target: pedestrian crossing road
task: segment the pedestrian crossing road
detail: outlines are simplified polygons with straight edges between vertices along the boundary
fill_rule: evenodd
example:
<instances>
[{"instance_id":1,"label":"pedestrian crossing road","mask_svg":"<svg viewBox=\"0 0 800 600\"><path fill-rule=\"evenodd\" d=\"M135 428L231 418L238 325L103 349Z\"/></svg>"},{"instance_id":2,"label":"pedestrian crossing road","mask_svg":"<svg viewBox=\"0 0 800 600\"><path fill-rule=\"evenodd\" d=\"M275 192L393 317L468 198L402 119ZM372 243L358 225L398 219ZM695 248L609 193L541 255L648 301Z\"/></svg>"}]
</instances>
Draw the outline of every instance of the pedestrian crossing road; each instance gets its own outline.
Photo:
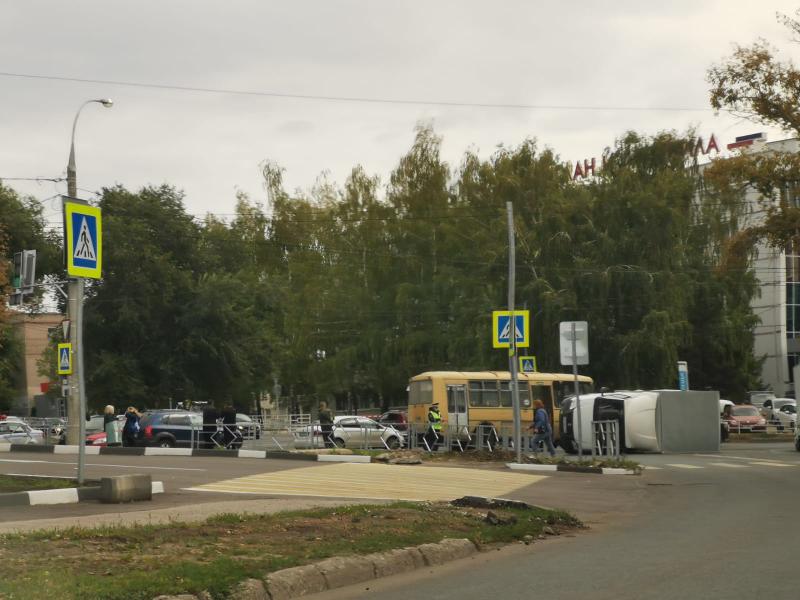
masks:
<instances>
[{"instance_id":1,"label":"pedestrian crossing road","mask_svg":"<svg viewBox=\"0 0 800 600\"><path fill-rule=\"evenodd\" d=\"M186 489L198 491L269 495L294 495L324 497L340 497L385 500L434 501L448 500L467 495L502 497L520 488L539 482L547 477L532 474L467 468L445 468L410 466L394 466L370 463L342 463L294 469L251 475L202 485Z\"/></svg>"}]
</instances>

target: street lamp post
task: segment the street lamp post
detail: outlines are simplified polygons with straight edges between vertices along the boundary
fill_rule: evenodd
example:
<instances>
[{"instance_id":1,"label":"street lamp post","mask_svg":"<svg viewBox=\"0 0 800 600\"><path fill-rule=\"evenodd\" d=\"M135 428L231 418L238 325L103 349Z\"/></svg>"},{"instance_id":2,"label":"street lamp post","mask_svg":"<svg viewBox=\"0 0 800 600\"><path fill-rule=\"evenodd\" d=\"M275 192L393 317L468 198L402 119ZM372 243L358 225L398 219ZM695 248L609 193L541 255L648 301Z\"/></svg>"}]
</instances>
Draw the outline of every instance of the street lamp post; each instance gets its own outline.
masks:
<instances>
[{"instance_id":1,"label":"street lamp post","mask_svg":"<svg viewBox=\"0 0 800 600\"><path fill-rule=\"evenodd\" d=\"M84 280L81 276L69 279L68 291L67 318L71 324L69 336L75 356L73 373L70 377L69 394L67 403L68 415L67 443L79 446L78 482L83 484L83 470L85 459L85 416L86 406L83 349L83 308ZM77 183L75 157L75 135L78 119L83 108L89 104L98 103L109 109L113 104L112 99L95 99L84 102L77 111L73 123L67 173L68 198L77 199Z\"/></svg>"}]
</instances>

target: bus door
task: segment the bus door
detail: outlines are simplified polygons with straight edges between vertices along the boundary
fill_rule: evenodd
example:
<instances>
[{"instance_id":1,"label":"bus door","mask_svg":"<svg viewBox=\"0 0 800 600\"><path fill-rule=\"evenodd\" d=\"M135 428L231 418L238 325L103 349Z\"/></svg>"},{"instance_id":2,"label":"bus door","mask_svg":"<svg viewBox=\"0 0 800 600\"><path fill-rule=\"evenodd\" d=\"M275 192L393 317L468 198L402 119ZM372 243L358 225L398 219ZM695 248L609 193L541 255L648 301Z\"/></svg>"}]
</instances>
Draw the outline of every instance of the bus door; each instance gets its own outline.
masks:
<instances>
[{"instance_id":1,"label":"bus door","mask_svg":"<svg viewBox=\"0 0 800 600\"><path fill-rule=\"evenodd\" d=\"M467 409L466 386L463 384L448 384L446 388L447 392L447 398L448 424L456 430L460 434L464 429L468 427L468 414Z\"/></svg>"}]
</instances>

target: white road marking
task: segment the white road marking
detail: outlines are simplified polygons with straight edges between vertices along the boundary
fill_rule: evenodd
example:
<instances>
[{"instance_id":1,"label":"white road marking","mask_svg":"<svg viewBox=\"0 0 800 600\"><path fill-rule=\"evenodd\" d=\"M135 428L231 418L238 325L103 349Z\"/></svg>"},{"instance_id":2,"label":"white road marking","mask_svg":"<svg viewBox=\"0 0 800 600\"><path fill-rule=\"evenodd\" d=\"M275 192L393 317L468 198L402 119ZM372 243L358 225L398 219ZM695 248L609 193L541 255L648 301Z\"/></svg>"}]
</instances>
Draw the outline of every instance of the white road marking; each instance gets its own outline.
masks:
<instances>
[{"instance_id":1,"label":"white road marking","mask_svg":"<svg viewBox=\"0 0 800 600\"><path fill-rule=\"evenodd\" d=\"M124 468L138 469L161 470L194 471L207 471L207 469L197 468L160 467L151 466L135 465L104 464L94 463L87 463L86 466ZM35 464L70 465L77 465L77 462L70 462L35 460L0 459L0 462L12 463Z\"/></svg>"},{"instance_id":2,"label":"white road marking","mask_svg":"<svg viewBox=\"0 0 800 600\"><path fill-rule=\"evenodd\" d=\"M343 498L347 497L404 500L442 500L467 495L501 496L548 478L525 473L488 472L463 468L434 468L419 466L406 466L402 468L371 463L336 463L325 465L267 473L255 474L193 487L204 491L272 495L310 496Z\"/></svg>"},{"instance_id":3,"label":"white road marking","mask_svg":"<svg viewBox=\"0 0 800 600\"><path fill-rule=\"evenodd\" d=\"M729 468L748 468L748 466L746 465L730 463L714 462L712 462L708 465Z\"/></svg>"},{"instance_id":4,"label":"white road marking","mask_svg":"<svg viewBox=\"0 0 800 600\"><path fill-rule=\"evenodd\" d=\"M795 464L790 464L777 462L755 461L750 463L752 465L756 465L776 467L791 467L798 466Z\"/></svg>"},{"instance_id":5,"label":"white road marking","mask_svg":"<svg viewBox=\"0 0 800 600\"><path fill-rule=\"evenodd\" d=\"M702 469L705 467L695 465L683 464L666 464L666 466L678 468L689 469Z\"/></svg>"}]
</instances>

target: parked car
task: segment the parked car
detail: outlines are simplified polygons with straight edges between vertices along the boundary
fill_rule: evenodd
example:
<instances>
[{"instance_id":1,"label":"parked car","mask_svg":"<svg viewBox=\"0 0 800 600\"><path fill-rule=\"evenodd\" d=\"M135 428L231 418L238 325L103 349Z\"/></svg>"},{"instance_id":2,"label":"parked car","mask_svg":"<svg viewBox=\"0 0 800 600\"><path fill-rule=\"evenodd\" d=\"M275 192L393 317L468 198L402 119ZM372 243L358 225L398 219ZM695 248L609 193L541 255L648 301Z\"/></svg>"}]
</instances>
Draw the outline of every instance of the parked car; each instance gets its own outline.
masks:
<instances>
[{"instance_id":1,"label":"parked car","mask_svg":"<svg viewBox=\"0 0 800 600\"><path fill-rule=\"evenodd\" d=\"M93 415L87 420L86 427L86 434L85 441L86 445L103 446L107 446L107 435L105 429L105 420L104 415ZM121 441L122 430L124 423L124 415L116 416L115 426L117 427L118 437Z\"/></svg>"},{"instance_id":2,"label":"parked car","mask_svg":"<svg viewBox=\"0 0 800 600\"><path fill-rule=\"evenodd\" d=\"M363 415L335 416L331 436L336 447L364 448L385 448L396 449L405 445L406 441L405 434L390 425L384 425ZM310 425L294 430L294 440L296 448L324 447L321 428L318 421Z\"/></svg>"},{"instance_id":3,"label":"parked car","mask_svg":"<svg viewBox=\"0 0 800 600\"><path fill-rule=\"evenodd\" d=\"M762 431L766 431L766 421L759 411L757 407L749 404L740 404L733 406L730 414L724 417L730 428L731 433Z\"/></svg>"},{"instance_id":4,"label":"parked car","mask_svg":"<svg viewBox=\"0 0 800 600\"><path fill-rule=\"evenodd\" d=\"M237 425L238 429L242 435L243 439L260 439L261 435L261 424L245 414L241 413L237 413L236 416Z\"/></svg>"},{"instance_id":5,"label":"parked car","mask_svg":"<svg viewBox=\"0 0 800 600\"><path fill-rule=\"evenodd\" d=\"M760 410L763 417L769 422L775 420L775 413L779 411L784 405L796 405L796 400L788 398L772 398L765 400Z\"/></svg>"},{"instance_id":6,"label":"parked car","mask_svg":"<svg viewBox=\"0 0 800 600\"><path fill-rule=\"evenodd\" d=\"M392 427L399 431L408 431L408 420L406 411L398 410L390 410L380 415L380 416L377 420L380 424Z\"/></svg>"},{"instance_id":7,"label":"parked car","mask_svg":"<svg viewBox=\"0 0 800 600\"><path fill-rule=\"evenodd\" d=\"M24 422L10 419L0 421L0 443L27 444L32 444L43 445L45 442L45 435L42 431L32 428Z\"/></svg>"},{"instance_id":8,"label":"parked car","mask_svg":"<svg viewBox=\"0 0 800 600\"><path fill-rule=\"evenodd\" d=\"M139 423L140 429L137 439L137 445L169 448L174 447L191 447L193 439L196 443L203 430L203 421L202 414L183 410L163 410L146 411L142 416ZM220 445L224 445L221 438Z\"/></svg>"},{"instance_id":9,"label":"parked car","mask_svg":"<svg viewBox=\"0 0 800 600\"><path fill-rule=\"evenodd\" d=\"M782 405L779 409L773 412L771 420L769 421L776 424L779 430L783 431L783 430L788 429L794 431L796 427L796 421L797 417L796 406L794 403Z\"/></svg>"},{"instance_id":10,"label":"parked car","mask_svg":"<svg viewBox=\"0 0 800 600\"><path fill-rule=\"evenodd\" d=\"M332 433L333 442L337 447L374 448L384 448L397 449L405 445L405 436L392 426L383 425L372 419L361 416L347 416L335 421Z\"/></svg>"}]
</instances>

